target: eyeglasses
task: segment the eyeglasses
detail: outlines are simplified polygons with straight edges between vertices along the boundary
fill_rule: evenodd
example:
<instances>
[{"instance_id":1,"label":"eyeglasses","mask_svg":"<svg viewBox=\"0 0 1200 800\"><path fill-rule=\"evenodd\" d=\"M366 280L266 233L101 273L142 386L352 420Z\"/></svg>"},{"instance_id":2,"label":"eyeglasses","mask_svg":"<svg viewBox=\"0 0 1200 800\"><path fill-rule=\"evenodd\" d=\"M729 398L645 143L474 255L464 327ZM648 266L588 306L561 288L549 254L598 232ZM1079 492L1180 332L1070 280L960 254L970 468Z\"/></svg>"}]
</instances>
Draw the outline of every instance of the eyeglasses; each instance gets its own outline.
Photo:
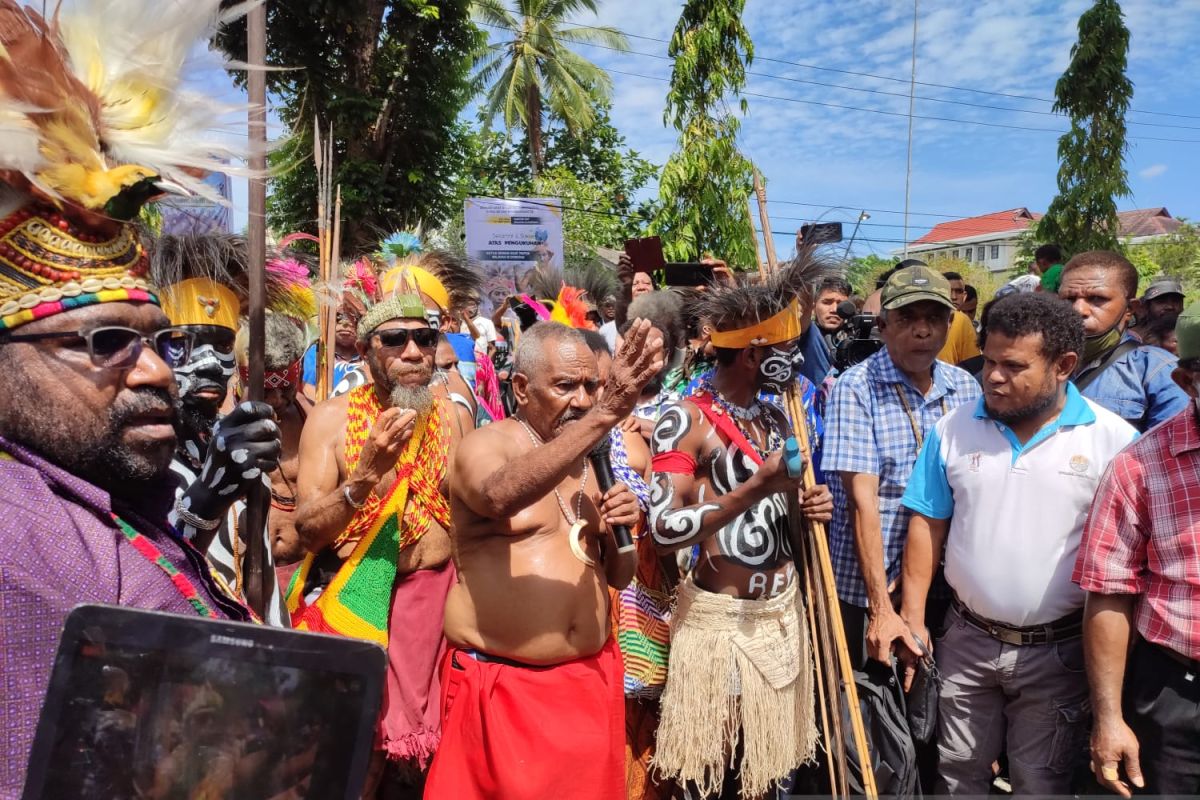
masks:
<instances>
[{"instance_id":1,"label":"eyeglasses","mask_svg":"<svg viewBox=\"0 0 1200 800\"><path fill-rule=\"evenodd\" d=\"M408 329L400 328L376 332L375 336L379 339L381 347L392 349L402 349L406 347L410 339L420 348L431 348L436 346L439 332L432 328L426 328Z\"/></svg>"},{"instance_id":2,"label":"eyeglasses","mask_svg":"<svg viewBox=\"0 0 1200 800\"><path fill-rule=\"evenodd\" d=\"M178 328L165 328L147 336L135 329L118 326L105 326L86 331L82 330L28 334L11 334L0 340L11 342L32 342L65 339L82 339L94 366L104 369L130 369L137 363L145 345L149 345L172 370L188 363L194 343L194 333Z\"/></svg>"}]
</instances>

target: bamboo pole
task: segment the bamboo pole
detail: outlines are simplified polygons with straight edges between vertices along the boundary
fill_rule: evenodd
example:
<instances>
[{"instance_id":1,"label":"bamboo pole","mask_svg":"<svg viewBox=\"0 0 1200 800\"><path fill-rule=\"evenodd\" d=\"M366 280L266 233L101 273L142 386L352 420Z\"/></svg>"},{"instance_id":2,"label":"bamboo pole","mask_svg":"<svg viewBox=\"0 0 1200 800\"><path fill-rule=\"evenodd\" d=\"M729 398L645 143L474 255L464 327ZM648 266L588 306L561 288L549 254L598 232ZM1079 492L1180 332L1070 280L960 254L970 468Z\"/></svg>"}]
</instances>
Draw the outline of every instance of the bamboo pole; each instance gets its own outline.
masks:
<instances>
[{"instance_id":1,"label":"bamboo pole","mask_svg":"<svg viewBox=\"0 0 1200 800\"><path fill-rule=\"evenodd\" d=\"M767 271L766 265L763 260L754 223L752 206L750 197L748 195L747 200L747 216L753 241L755 246L756 256L760 278L766 279Z\"/></svg>"},{"instance_id":2,"label":"bamboo pole","mask_svg":"<svg viewBox=\"0 0 1200 800\"><path fill-rule=\"evenodd\" d=\"M265 219L266 189L264 176L266 169L266 89L265 85L266 31L265 7L260 3L249 12L247 22L248 48L248 130L250 157L249 165L254 177L249 180L248 199L249 340L248 354L249 384L246 388L249 401L262 402L264 394L266 224ZM270 566L267 537L267 488L256 482L247 492L246 504L247 574L243 591L250 606L264 620L267 612L267 600L271 595L276 579Z\"/></svg>"},{"instance_id":3,"label":"bamboo pole","mask_svg":"<svg viewBox=\"0 0 1200 800\"><path fill-rule=\"evenodd\" d=\"M767 209L765 186L757 169L753 173L754 188L758 203L760 219L769 270L773 272L777 267L777 259Z\"/></svg>"}]
</instances>

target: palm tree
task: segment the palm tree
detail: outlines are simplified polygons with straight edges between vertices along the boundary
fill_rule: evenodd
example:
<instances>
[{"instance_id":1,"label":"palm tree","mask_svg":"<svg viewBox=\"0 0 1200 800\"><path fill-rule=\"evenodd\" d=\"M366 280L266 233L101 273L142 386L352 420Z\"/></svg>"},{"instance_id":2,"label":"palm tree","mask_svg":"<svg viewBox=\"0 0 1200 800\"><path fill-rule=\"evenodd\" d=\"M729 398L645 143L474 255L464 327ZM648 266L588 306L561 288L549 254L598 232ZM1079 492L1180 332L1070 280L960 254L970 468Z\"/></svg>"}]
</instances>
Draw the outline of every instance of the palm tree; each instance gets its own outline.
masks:
<instances>
[{"instance_id":1,"label":"palm tree","mask_svg":"<svg viewBox=\"0 0 1200 800\"><path fill-rule=\"evenodd\" d=\"M475 78L480 89L486 93L484 111L488 119L501 115L510 130L518 124L525 130L529 144L532 176L536 177L543 160L542 121L544 107L565 124L571 135L578 136L590 129L595 117L594 106L610 96L612 85L610 77L603 69L567 48L569 43L593 43L622 50L629 48L626 37L614 28L602 26L575 27L567 20L582 11L596 12L598 0L515 0L515 7L510 11L502 0L474 0L475 17L487 26L505 29L505 39L489 46L481 59Z\"/></svg>"}]
</instances>

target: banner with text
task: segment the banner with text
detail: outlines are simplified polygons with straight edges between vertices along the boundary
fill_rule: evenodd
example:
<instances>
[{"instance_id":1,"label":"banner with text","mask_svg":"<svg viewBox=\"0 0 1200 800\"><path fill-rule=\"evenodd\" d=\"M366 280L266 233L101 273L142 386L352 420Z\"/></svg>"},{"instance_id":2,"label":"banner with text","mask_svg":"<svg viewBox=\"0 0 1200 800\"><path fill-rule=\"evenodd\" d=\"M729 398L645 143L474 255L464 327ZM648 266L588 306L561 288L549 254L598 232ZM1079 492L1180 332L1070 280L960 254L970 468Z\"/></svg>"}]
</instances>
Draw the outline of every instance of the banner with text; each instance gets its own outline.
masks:
<instances>
[{"instance_id":1,"label":"banner with text","mask_svg":"<svg viewBox=\"0 0 1200 800\"><path fill-rule=\"evenodd\" d=\"M561 201L555 198L503 199L467 198L464 205L466 244L469 257L478 263L484 272L484 296L481 300L481 311L486 314L502 304L507 296L528 292L529 277L535 269L561 270L563 266L563 234Z\"/></svg>"}]
</instances>

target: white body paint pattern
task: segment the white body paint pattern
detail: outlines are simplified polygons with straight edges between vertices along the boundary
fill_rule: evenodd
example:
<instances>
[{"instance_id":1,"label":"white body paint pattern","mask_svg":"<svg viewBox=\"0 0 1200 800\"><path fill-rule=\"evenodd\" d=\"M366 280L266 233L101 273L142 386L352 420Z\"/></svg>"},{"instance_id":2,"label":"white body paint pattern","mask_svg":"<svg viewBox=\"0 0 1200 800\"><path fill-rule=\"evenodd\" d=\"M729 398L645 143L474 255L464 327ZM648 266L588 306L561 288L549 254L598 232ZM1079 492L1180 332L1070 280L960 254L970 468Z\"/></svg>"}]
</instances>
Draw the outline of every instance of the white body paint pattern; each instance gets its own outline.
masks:
<instances>
[{"instance_id":1,"label":"white body paint pattern","mask_svg":"<svg viewBox=\"0 0 1200 800\"><path fill-rule=\"evenodd\" d=\"M717 534L716 539L721 556L742 567L757 570L772 570L791 557L787 523L787 503L784 494L774 494L758 502L725 526ZM733 445L722 451L716 451L711 466L713 488L722 495L731 492L751 478L758 468L752 460Z\"/></svg>"},{"instance_id":2,"label":"white body paint pattern","mask_svg":"<svg viewBox=\"0 0 1200 800\"><path fill-rule=\"evenodd\" d=\"M232 353L220 353L211 345L205 344L193 349L191 356L186 364L174 370L179 387L180 396L185 397L190 393L194 380L194 375L200 370L210 370L215 364L220 370L226 384L232 377L235 369L235 359Z\"/></svg>"}]
</instances>

